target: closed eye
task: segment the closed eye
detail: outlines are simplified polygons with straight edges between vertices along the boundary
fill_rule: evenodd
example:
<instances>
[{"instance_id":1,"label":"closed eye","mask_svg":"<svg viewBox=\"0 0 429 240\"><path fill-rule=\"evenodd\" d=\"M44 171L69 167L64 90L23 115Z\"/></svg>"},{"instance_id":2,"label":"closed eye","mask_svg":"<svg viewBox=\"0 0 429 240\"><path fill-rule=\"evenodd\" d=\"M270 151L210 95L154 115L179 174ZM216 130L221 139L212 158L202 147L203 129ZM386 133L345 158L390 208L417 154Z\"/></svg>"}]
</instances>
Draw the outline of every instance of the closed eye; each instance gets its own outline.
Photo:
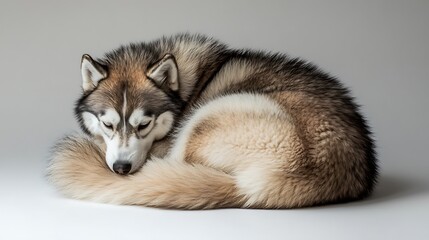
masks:
<instances>
[{"instance_id":1,"label":"closed eye","mask_svg":"<svg viewBox=\"0 0 429 240\"><path fill-rule=\"evenodd\" d=\"M150 120L149 122L148 122L144 124L140 124L137 128L138 131L141 131L147 128L151 122Z\"/></svg>"},{"instance_id":2,"label":"closed eye","mask_svg":"<svg viewBox=\"0 0 429 240\"><path fill-rule=\"evenodd\" d=\"M113 130L113 125L109 123L102 122L104 126L108 129Z\"/></svg>"}]
</instances>

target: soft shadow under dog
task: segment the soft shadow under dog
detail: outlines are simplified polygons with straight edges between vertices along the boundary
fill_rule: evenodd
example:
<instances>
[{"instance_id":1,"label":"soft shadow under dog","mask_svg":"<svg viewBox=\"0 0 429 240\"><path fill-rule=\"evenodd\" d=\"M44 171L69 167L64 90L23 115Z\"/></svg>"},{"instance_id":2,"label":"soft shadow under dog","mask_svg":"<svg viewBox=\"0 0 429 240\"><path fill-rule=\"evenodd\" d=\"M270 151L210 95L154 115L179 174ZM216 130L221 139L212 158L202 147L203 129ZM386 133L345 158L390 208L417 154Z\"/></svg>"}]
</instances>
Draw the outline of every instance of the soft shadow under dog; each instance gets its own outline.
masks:
<instances>
[{"instance_id":1,"label":"soft shadow under dog","mask_svg":"<svg viewBox=\"0 0 429 240\"><path fill-rule=\"evenodd\" d=\"M429 192L429 186L422 179L401 176L381 175L378 180L378 183L372 195L369 197L360 201L352 202L336 205L329 205L329 207L344 206L360 206L370 204L384 203L387 202L422 194Z\"/></svg>"}]
</instances>

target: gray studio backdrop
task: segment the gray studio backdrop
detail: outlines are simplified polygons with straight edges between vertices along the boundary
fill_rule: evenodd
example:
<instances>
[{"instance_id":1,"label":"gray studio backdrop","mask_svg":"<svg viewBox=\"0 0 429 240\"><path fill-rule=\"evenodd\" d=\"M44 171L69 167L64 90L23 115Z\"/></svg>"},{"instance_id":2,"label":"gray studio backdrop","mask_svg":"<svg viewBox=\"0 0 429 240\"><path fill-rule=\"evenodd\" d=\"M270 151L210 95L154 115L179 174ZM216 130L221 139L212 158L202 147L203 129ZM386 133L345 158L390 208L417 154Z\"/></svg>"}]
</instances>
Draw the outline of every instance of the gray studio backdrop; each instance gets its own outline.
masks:
<instances>
[{"instance_id":1,"label":"gray studio backdrop","mask_svg":"<svg viewBox=\"0 0 429 240\"><path fill-rule=\"evenodd\" d=\"M162 35L184 31L204 33L218 38L234 47L243 47L284 52L310 60L339 78L351 88L375 132L381 161L384 170L419 171L425 172L428 162L425 154L428 146L429 121L428 100L429 81L428 77L429 57L429 17L427 1L315 1L136 1L104 1L100 2L82 1L1 1L0 14L0 32L1 102L0 146L2 162L12 158L25 158L27 164L34 164L42 159L53 140L76 127L72 112L74 102L80 93L80 56L86 52L99 57L105 52L125 43L153 39Z\"/></svg>"},{"instance_id":2,"label":"gray studio backdrop","mask_svg":"<svg viewBox=\"0 0 429 240\"><path fill-rule=\"evenodd\" d=\"M6 1L0 0L0 188L11 191L8 199L11 203L22 196L20 188L47 187L42 177L49 148L55 140L64 134L78 129L73 116L74 101L79 97L81 80L79 68L81 55L87 52L96 58L121 44L151 40L160 36L184 31L207 34L238 48L250 48L285 53L311 61L338 78L351 89L375 134L381 167L380 191L393 191L409 178L417 184L406 185L410 189L427 193L429 163L427 154L429 147L429 1L345 1L341 0L316 1L119 1Z\"/></svg>"}]
</instances>

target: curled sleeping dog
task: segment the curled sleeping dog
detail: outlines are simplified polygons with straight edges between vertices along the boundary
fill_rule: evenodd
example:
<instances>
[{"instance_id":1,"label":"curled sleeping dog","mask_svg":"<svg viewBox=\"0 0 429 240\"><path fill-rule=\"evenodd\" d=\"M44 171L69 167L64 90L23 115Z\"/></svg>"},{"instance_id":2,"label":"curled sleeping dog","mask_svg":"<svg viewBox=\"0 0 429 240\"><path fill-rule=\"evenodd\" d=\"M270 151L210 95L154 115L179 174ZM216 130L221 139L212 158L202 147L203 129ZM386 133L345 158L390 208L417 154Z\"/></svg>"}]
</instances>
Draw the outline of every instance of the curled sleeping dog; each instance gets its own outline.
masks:
<instances>
[{"instance_id":1,"label":"curled sleeping dog","mask_svg":"<svg viewBox=\"0 0 429 240\"><path fill-rule=\"evenodd\" d=\"M90 55L83 55L81 64L83 93L76 104L75 113L84 133L65 137L57 143L47 170L49 179L61 193L68 197L106 203L140 205L166 208L201 209L230 207L249 208L296 208L361 199L369 195L373 189L377 175L377 164L371 132L348 91L340 82L307 62L280 54L270 54L256 51L231 49L222 43L201 35L179 34L145 43L131 44L109 52L102 58L95 60Z\"/></svg>"}]
</instances>

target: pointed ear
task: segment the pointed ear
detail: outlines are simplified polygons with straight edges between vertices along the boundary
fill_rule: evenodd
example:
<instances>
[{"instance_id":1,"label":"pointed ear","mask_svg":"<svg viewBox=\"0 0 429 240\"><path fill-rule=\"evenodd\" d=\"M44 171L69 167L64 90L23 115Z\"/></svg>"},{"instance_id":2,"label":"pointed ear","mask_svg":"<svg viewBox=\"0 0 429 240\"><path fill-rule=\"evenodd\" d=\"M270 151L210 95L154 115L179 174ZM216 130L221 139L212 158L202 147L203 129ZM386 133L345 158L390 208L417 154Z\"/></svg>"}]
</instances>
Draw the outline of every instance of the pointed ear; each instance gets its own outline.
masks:
<instances>
[{"instance_id":1,"label":"pointed ear","mask_svg":"<svg viewBox=\"0 0 429 240\"><path fill-rule=\"evenodd\" d=\"M99 82L107 77L107 71L104 66L92 59L90 55L86 54L85 53L82 57L81 64L81 69L83 84L82 82L82 87L84 91L85 92L90 91L96 88Z\"/></svg>"},{"instance_id":2,"label":"pointed ear","mask_svg":"<svg viewBox=\"0 0 429 240\"><path fill-rule=\"evenodd\" d=\"M147 76L153 80L161 86L165 85L169 87L171 90L176 91L179 89L179 74L177 64L175 59L173 55L171 54L167 54L153 66L148 70Z\"/></svg>"}]
</instances>

